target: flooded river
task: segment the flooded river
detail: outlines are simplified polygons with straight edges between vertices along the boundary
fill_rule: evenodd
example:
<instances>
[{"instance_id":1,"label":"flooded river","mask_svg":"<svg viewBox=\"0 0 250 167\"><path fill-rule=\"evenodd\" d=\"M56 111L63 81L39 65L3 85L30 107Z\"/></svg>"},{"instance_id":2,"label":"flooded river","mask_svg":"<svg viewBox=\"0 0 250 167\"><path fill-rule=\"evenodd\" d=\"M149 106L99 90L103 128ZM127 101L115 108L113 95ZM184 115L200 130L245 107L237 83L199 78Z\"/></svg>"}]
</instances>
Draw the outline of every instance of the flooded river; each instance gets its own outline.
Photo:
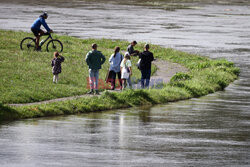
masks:
<instances>
[{"instance_id":1,"label":"flooded river","mask_svg":"<svg viewBox=\"0 0 250 167\"><path fill-rule=\"evenodd\" d=\"M162 7L121 4L116 1L85 1L75 0L68 2L64 0L56 0L52 3L48 0L35 1L23 0L0 0L0 29L18 30L29 31L33 20L44 10L48 11L49 15L48 23L52 29L59 33L82 38L106 38L143 41L152 43L214 58L225 58L236 63L241 70L241 74L238 80L231 84L225 91L219 92L200 98L147 108L136 108L91 114L76 115L64 117L58 117L17 121L0 125L0 166L108 166L240 166L249 166L250 162L250 33L250 9L249 2L218 4L188 3L189 9L166 10Z\"/></svg>"}]
</instances>

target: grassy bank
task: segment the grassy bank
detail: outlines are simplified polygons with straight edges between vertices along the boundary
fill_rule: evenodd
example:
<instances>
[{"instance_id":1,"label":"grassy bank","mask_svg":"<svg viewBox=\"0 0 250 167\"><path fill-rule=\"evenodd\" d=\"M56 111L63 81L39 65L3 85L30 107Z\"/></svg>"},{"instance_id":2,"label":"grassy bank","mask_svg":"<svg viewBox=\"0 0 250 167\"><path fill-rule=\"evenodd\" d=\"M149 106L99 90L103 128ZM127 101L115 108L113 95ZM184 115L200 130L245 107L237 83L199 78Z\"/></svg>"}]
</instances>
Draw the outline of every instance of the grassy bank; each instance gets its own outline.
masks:
<instances>
[{"instance_id":1,"label":"grassy bank","mask_svg":"<svg viewBox=\"0 0 250 167\"><path fill-rule=\"evenodd\" d=\"M123 54L129 42L125 41L108 40L104 39L97 40L91 39L84 40L71 37L52 35L56 38L60 39L64 45L64 49L63 56L65 57L65 61L62 65L62 74L59 75L59 84L56 85L52 83L51 60L53 57L53 53L46 52L44 47L42 52L28 51L21 51L19 47L20 41L27 36L32 36L32 34L21 32L6 31L0 30L0 78L1 82L0 89L0 100L3 104L18 103L24 103L42 101L57 98L78 95L84 94L88 91L87 87L88 67L85 61L85 56L90 49L91 51L91 44L95 42L99 45L98 49L104 54L107 60L100 71L100 78L104 80L109 67L108 59L114 50L115 46L120 46ZM137 70L133 70L133 77L139 78L141 73ZM131 61L135 64L137 62L137 58L133 57ZM138 45L137 49L142 49L142 45ZM153 70L157 70L155 66Z\"/></svg>"},{"instance_id":2,"label":"grassy bank","mask_svg":"<svg viewBox=\"0 0 250 167\"><path fill-rule=\"evenodd\" d=\"M22 32L0 31L0 58L1 63L0 72L1 85L0 89L1 93L0 114L0 120L12 120L16 119L79 113L99 111L142 105L150 105L169 102L186 99L193 97L199 97L219 90L223 90L228 84L236 79L239 73L239 69L233 66L234 64L223 59L217 60L212 60L208 58L197 55L190 54L168 48L152 45L151 50L157 58L181 64L189 69L189 73L179 73L174 76L168 84L161 89L137 90L130 90L118 93L117 91L113 93L105 91L101 96L95 97L86 97L60 102L56 102L47 104L17 107L7 107L5 103L22 103L73 95L82 94L86 92L86 86L87 68L82 59L89 49L89 45L94 42L99 44L99 50L103 51L104 55L110 55L116 45L121 46L122 51L126 49L128 42L124 41L114 41L105 39L99 40L90 39L86 40L63 36L58 36L65 46L65 50L63 54L68 62L63 64L63 73L60 77L62 83L57 85L51 83L51 71L49 64L52 57L52 53L43 52L39 53L35 52L23 52L19 50L18 46L20 39L28 34ZM139 77L139 71L134 70L135 76ZM141 50L143 44L138 44L137 49ZM106 71L101 74L101 78L104 78ZM104 64L104 69L108 69L108 64ZM12 66L13 62L17 64ZM22 71L17 73L18 69ZM137 62L134 58L133 62Z\"/></svg>"}]
</instances>

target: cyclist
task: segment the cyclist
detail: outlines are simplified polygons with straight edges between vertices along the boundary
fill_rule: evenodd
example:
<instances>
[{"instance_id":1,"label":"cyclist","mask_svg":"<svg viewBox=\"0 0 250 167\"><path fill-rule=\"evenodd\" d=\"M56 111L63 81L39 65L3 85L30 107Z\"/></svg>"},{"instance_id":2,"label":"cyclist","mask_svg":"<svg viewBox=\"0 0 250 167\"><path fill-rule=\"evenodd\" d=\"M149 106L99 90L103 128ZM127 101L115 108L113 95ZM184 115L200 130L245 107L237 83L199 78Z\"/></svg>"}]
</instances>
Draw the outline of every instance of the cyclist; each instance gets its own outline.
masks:
<instances>
[{"instance_id":1,"label":"cyclist","mask_svg":"<svg viewBox=\"0 0 250 167\"><path fill-rule=\"evenodd\" d=\"M36 38L35 45L36 43L36 50L38 50L38 51L42 49L39 47L39 43L40 37L41 36L44 34L44 31L40 29L41 25L45 26L44 27L47 31L47 32L51 33L54 31L50 29L45 21L46 18L47 20L48 16L47 12L44 12L43 14L38 17L40 18L37 18L34 22L31 27L31 31L32 31Z\"/></svg>"}]
</instances>

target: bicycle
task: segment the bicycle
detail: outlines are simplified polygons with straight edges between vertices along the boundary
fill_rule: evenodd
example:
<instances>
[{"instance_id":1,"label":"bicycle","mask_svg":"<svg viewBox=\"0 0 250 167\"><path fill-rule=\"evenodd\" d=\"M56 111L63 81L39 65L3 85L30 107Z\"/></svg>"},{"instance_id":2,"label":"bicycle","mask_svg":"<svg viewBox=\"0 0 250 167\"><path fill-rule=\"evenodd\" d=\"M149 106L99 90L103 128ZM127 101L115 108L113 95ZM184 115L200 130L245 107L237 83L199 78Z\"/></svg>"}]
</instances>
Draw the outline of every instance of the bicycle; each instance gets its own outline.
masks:
<instances>
[{"instance_id":1,"label":"bicycle","mask_svg":"<svg viewBox=\"0 0 250 167\"><path fill-rule=\"evenodd\" d=\"M49 43L48 41L46 48L47 52L54 51L62 52L63 50L63 44L57 39L53 39L50 33L47 32L46 34L45 32L43 36L47 36L48 34L48 37L44 40L43 40L39 43L39 47L42 47L49 39ZM26 37L21 41L20 46L21 50L36 50L35 44L35 40L37 39L30 37Z\"/></svg>"}]
</instances>

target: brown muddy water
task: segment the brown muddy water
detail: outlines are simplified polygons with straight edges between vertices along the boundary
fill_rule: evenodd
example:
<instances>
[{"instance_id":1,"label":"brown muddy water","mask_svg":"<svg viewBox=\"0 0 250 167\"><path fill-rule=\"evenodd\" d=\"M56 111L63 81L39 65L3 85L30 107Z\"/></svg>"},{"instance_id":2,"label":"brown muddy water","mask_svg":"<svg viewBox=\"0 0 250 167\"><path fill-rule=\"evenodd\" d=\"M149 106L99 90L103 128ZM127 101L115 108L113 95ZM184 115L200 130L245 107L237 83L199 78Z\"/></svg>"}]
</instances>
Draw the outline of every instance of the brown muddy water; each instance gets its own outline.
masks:
<instances>
[{"instance_id":1,"label":"brown muddy water","mask_svg":"<svg viewBox=\"0 0 250 167\"><path fill-rule=\"evenodd\" d=\"M48 11L49 15L48 23L52 29L59 33L82 38L106 38L143 41L152 43L214 58L225 58L236 63L241 70L241 74L238 80L231 84L225 91L219 92L200 98L147 108L136 108L99 113L50 118L22 120L0 125L0 166L111 166L249 166L250 160L250 41L250 10L249 1L214 1L210 4L198 2L183 4L190 9L165 10L166 3L156 6L149 5L141 6L143 1L131 1L124 3L126 1L85 1L75 0L71 1L59 0L52 1L46 0L37 1L27 0L0 0L0 29L29 31L33 21L43 10ZM181 5L177 2L174 6Z\"/></svg>"}]
</instances>

